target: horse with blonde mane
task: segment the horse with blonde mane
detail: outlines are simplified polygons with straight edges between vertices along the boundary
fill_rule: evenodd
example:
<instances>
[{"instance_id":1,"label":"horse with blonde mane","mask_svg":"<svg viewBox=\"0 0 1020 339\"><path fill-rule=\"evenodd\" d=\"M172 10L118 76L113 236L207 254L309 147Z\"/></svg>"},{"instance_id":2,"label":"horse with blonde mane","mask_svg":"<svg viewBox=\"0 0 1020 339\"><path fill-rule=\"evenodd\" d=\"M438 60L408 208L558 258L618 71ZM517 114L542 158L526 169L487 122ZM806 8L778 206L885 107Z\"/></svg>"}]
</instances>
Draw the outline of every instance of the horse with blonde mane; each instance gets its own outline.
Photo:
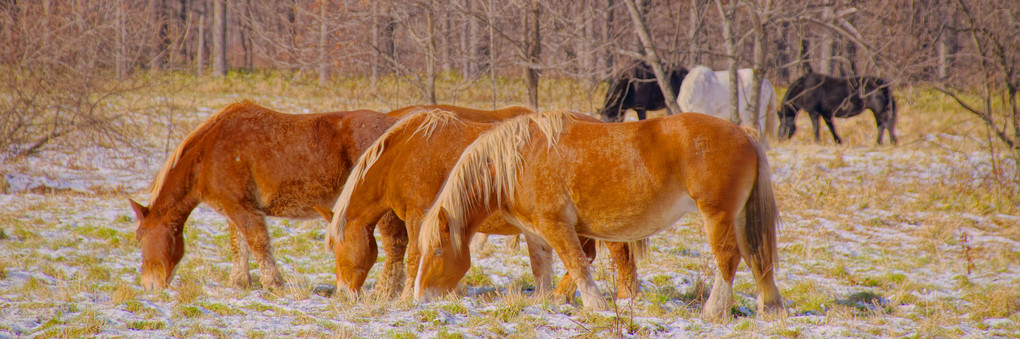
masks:
<instances>
[{"instance_id":1,"label":"horse with blonde mane","mask_svg":"<svg viewBox=\"0 0 1020 339\"><path fill-rule=\"evenodd\" d=\"M228 105L189 134L169 158L153 182L148 207L129 199L139 221L136 235L142 249L141 282L145 288L164 288L172 281L176 267L184 255L183 227L193 209L202 201L228 219L232 257L231 284L242 287L250 286L251 278L248 270L250 249L260 267L261 282L264 287L279 287L284 282L274 258L265 220L266 216L306 219L318 216L311 206L332 203L339 194L349 169L368 146L398 119L377 112L361 111L293 115L274 111L247 101ZM403 228L403 225L392 225L388 228Z\"/></svg>"},{"instance_id":2,"label":"horse with blonde mane","mask_svg":"<svg viewBox=\"0 0 1020 339\"><path fill-rule=\"evenodd\" d=\"M740 259L746 260L759 287L758 307L763 311L784 311L782 299L773 279L777 263L776 234L779 221L768 162L760 144L739 127L727 121L702 114L683 114L628 123L608 124L589 123L560 112L544 112L527 120L511 119L477 138L462 154L428 213L423 217L420 244L423 254L415 283L415 298L427 298L450 291L464 274L458 268L467 248L466 240L491 213L498 211L527 233L540 235L555 249L579 288L584 306L601 311L609 307L595 283L578 236L621 242L643 239L672 226L685 213L699 210L703 217L705 230L718 266L714 286L702 314L710 318L722 317L734 303L732 285Z\"/></svg>"},{"instance_id":3,"label":"horse with blonde mane","mask_svg":"<svg viewBox=\"0 0 1020 339\"><path fill-rule=\"evenodd\" d=\"M354 294L359 291L371 266L356 266L366 260L359 259L367 242L372 241L370 227L381 217L392 211L405 222L406 232L412 245L407 251L408 265L404 296L410 297L421 254L417 245L419 225L426 210L434 201L450 171L464 149L479 135L498 124L475 122L448 111L438 110L419 110L409 114L384 133L358 161L351 173L336 204L326 239L337 258L337 289L345 288ZM548 291L552 284L551 248L539 237L525 233L537 289L540 293ZM627 244L607 243L620 269L620 296L627 297L633 295L637 289L634 264ZM506 235L519 234L520 230L496 212L484 220L477 230L482 233ZM568 278L557 288L556 295L573 295L574 283ZM596 242L585 239L585 252L593 259ZM575 115L574 119L598 120L582 115ZM510 120L528 119L522 116ZM466 266L458 268L466 271Z\"/></svg>"},{"instance_id":4,"label":"horse with blonde mane","mask_svg":"<svg viewBox=\"0 0 1020 339\"><path fill-rule=\"evenodd\" d=\"M425 110L441 110L455 113L459 118L482 123L490 123L502 121L511 118L522 115L534 113L533 111L527 108L519 106L509 106L495 110L481 110L451 105L436 104L438 105L416 105L400 108L386 114L398 118L402 118L413 113Z\"/></svg>"}]
</instances>

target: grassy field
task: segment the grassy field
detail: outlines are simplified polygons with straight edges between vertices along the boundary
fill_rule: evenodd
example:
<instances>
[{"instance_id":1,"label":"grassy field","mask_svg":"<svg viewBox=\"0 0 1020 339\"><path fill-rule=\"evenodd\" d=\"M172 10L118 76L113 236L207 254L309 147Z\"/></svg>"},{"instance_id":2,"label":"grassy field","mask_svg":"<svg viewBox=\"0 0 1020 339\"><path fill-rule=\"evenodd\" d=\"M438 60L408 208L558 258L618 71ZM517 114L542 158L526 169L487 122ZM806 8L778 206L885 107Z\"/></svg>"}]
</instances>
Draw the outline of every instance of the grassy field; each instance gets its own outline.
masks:
<instances>
[{"instance_id":1,"label":"grassy field","mask_svg":"<svg viewBox=\"0 0 1020 339\"><path fill-rule=\"evenodd\" d=\"M140 253L134 238L135 221L125 198L145 201L145 189L170 149L194 126L226 104L245 98L284 112L311 112L367 108L384 111L418 102L417 88L393 79L381 79L376 87L366 79L343 79L324 89L301 77L261 74L238 74L215 80L182 75L153 78L154 88L110 101L110 111L130 111L129 135L134 145L93 145L71 138L49 146L36 156L0 167L15 188L19 182L37 183L34 187L0 195L0 337L154 336L267 337L279 336L344 337L537 337L676 336L885 337L1020 337L1020 190L1012 179L1016 170L1000 148L990 147L983 125L945 98L926 88L897 88L899 146L875 146L875 122L869 113L835 122L846 143L836 146L825 130L819 143L812 141L808 119L800 116L797 135L789 142L773 143L769 155L784 226L779 236L780 265L777 278L791 314L775 320L756 317L754 285L747 266L742 266L735 285L737 304L730 319L715 323L698 317L715 269L698 215L687 215L675 227L652 237L652 253L638 265L642 292L636 299L618 301L615 311L592 312L530 294L533 283L524 249L505 246L508 238L496 237L477 257L458 294L428 304L391 300L354 300L315 293L334 282L332 254L321 247L324 223L273 219L269 230L287 285L282 290L238 289L229 286L229 252L226 220L203 206L194 212L184 231L188 251L169 290L147 293L137 284ZM439 86L440 102L484 108L522 103L523 85L501 78L494 103L488 81L469 83L447 76ZM605 87L556 79L542 81L541 108L591 112L599 108ZM614 295L612 262L600 256L595 265L602 290ZM379 273L373 271L366 288L370 289Z\"/></svg>"}]
</instances>

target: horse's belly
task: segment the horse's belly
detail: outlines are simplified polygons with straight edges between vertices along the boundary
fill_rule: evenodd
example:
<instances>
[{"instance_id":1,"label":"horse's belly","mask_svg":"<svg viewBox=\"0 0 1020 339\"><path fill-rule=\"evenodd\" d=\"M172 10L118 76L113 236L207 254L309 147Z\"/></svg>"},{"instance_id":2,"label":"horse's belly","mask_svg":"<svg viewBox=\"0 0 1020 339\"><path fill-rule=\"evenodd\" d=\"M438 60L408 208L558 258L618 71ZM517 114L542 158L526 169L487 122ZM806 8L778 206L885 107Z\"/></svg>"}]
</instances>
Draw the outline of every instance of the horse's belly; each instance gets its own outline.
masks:
<instances>
[{"instance_id":1,"label":"horse's belly","mask_svg":"<svg viewBox=\"0 0 1020 339\"><path fill-rule=\"evenodd\" d=\"M578 230L580 234L599 239L611 241L632 241L647 238L670 227L686 213L697 211L697 206L694 200L685 192L676 192L655 202L643 201L632 201L626 208L608 213L594 213L587 217L583 218Z\"/></svg>"}]
</instances>

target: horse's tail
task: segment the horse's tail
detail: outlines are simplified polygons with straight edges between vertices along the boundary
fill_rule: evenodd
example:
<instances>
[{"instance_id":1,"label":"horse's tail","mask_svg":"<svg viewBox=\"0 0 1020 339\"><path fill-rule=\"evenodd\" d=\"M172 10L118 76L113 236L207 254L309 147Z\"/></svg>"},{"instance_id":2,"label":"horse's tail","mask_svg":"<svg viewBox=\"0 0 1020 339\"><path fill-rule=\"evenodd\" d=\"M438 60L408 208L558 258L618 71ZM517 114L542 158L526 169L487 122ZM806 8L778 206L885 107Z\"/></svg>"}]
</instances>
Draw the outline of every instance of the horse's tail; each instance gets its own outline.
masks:
<instances>
[{"instance_id":1,"label":"horse's tail","mask_svg":"<svg viewBox=\"0 0 1020 339\"><path fill-rule=\"evenodd\" d=\"M571 113L558 111L538 113L509 119L479 136L471 145L466 148L452 169L433 205L423 218L419 240L420 248L440 247L443 233L441 220L446 220L454 252L459 252L466 233L465 225L471 207L499 205L513 198L518 171L524 160L519 149L529 142L532 134L531 123L534 122L546 138L547 144L551 147L555 144L566 120L575 118Z\"/></svg>"},{"instance_id":2,"label":"horse's tail","mask_svg":"<svg viewBox=\"0 0 1020 339\"><path fill-rule=\"evenodd\" d=\"M240 111L255 109L263 109L268 110L248 100L243 100L240 102L231 103L209 118L187 135L170 156L165 161L161 169L157 174L150 186L150 197L149 204L150 206L161 193L166 184L167 178L170 171L177 167L178 163L184 155L196 141L200 139L210 131L218 122L222 121L224 117Z\"/></svg>"},{"instance_id":3,"label":"horse's tail","mask_svg":"<svg viewBox=\"0 0 1020 339\"><path fill-rule=\"evenodd\" d=\"M897 113L896 102L893 95L892 90L890 86L885 86L883 89L891 115L888 122L888 126L890 127L890 133L894 127L897 117Z\"/></svg>"},{"instance_id":4,"label":"horse's tail","mask_svg":"<svg viewBox=\"0 0 1020 339\"><path fill-rule=\"evenodd\" d=\"M460 121L457 115L452 112L436 109L420 109L406 115L382 134L359 158L347 178L339 196L333 208L334 213L331 221L327 229L327 234L325 238L325 245L331 248L336 242L343 242L347 220L346 214L355 188L364 177L368 171L381 156L389 143L409 127L418 126L411 135L422 132L426 138L438 127L451 121Z\"/></svg>"},{"instance_id":5,"label":"horse's tail","mask_svg":"<svg viewBox=\"0 0 1020 339\"><path fill-rule=\"evenodd\" d=\"M738 237L743 237L743 241L737 241L749 267L753 270L756 281L760 281L764 278L772 274L778 261L777 244L777 233L781 222L772 186L770 167L762 145L752 138L748 138L756 150L758 161L757 178L744 207L745 217L745 226L737 229Z\"/></svg>"}]
</instances>

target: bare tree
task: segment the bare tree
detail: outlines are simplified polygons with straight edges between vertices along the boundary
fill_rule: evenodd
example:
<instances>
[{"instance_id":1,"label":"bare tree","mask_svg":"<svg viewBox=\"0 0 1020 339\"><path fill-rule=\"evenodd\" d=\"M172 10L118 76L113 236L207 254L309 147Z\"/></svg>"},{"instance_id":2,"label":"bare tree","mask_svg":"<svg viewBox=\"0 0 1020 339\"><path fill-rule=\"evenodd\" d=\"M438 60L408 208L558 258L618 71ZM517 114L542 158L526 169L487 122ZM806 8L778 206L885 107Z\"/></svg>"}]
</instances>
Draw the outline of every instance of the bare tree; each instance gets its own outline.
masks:
<instances>
[{"instance_id":1,"label":"bare tree","mask_svg":"<svg viewBox=\"0 0 1020 339\"><path fill-rule=\"evenodd\" d=\"M227 29L227 8L226 0L212 0L214 4L213 15L213 76L225 76L227 73L227 60L226 55L227 47L227 37L226 33Z\"/></svg>"},{"instance_id":2,"label":"bare tree","mask_svg":"<svg viewBox=\"0 0 1020 339\"><path fill-rule=\"evenodd\" d=\"M525 62L525 81L527 89L529 107L534 110L538 110L538 96L539 74L541 47L540 22L541 10L537 0L528 0L526 12L525 28L524 32L525 50L524 56Z\"/></svg>"},{"instance_id":3,"label":"bare tree","mask_svg":"<svg viewBox=\"0 0 1020 339\"><path fill-rule=\"evenodd\" d=\"M937 88L951 97L965 109L981 119L991 135L1010 149L1015 168L1020 168L1020 109L1017 97L1020 86L1020 56L1017 52L1020 48L1020 37L1015 32L1019 26L1016 15L1020 12L1020 6L1014 3L999 3L992 5L982 2L980 6L971 1L956 0L956 5L963 17L962 31L967 32L976 51L971 57L977 62L978 70L984 79L980 96L980 103L970 103L963 98L962 91L942 86ZM1020 171L1015 171L1014 182L1020 182Z\"/></svg>"},{"instance_id":4,"label":"bare tree","mask_svg":"<svg viewBox=\"0 0 1020 339\"><path fill-rule=\"evenodd\" d=\"M655 49L653 40L649 33L642 15L635 0L624 0L630 13L634 26L635 31L638 36L642 46L643 53L638 53L632 54L647 63L652 69L655 75L666 102L669 114L675 114L681 112L674 98L676 98L676 92L671 85L669 79L663 69L662 63Z\"/></svg>"},{"instance_id":5,"label":"bare tree","mask_svg":"<svg viewBox=\"0 0 1020 339\"><path fill-rule=\"evenodd\" d=\"M737 71L739 59L737 51L737 40L734 31L734 22L736 19L736 14L739 3L736 1L731 1L725 8L720 0L716 0L716 5L722 19L722 29L728 62L729 83L730 93L737 93L738 85ZM739 99L737 95L730 95L731 121L739 125L742 123L739 113Z\"/></svg>"}]
</instances>

